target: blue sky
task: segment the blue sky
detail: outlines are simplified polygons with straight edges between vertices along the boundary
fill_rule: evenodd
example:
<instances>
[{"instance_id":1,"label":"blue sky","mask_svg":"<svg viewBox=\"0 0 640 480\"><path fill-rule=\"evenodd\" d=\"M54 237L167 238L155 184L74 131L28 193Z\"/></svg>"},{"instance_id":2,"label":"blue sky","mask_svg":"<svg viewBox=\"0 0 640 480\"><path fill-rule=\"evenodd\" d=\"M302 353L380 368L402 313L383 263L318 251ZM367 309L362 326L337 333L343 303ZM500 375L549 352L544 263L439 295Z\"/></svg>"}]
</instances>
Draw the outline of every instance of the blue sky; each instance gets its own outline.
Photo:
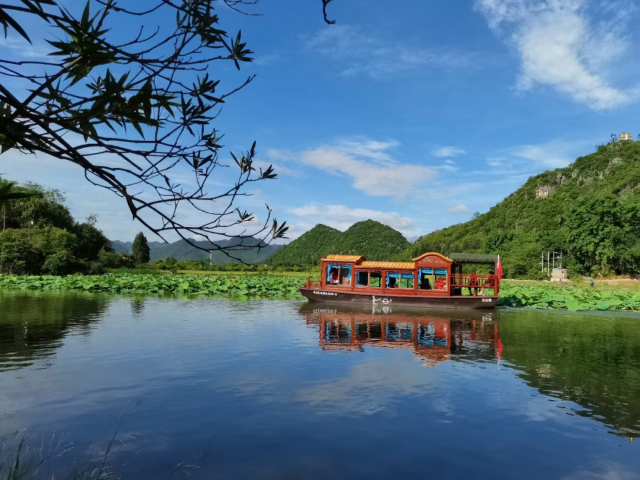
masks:
<instances>
[{"instance_id":1,"label":"blue sky","mask_svg":"<svg viewBox=\"0 0 640 480\"><path fill-rule=\"evenodd\" d=\"M210 73L231 87L253 72L257 80L230 100L217 121L229 149L239 152L257 140L260 165L275 164L279 179L259 184L245 204L263 220L265 202L273 207L279 220L291 223L293 239L320 222L344 230L357 221L371 218L398 229L410 239L453 224L469 220L474 212L485 212L524 183L529 176L551 168L562 167L609 140L610 133L639 132L638 107L640 68L635 56L638 34L632 28L640 15L637 2L593 2L586 0L455 0L443 2L372 0L334 0L329 12L339 23L330 27L322 21L320 0L263 0L256 8L262 17L246 17L222 10L222 24L231 31L240 27L257 61L238 72L229 67L213 66ZM67 204L78 219L97 212L100 226L111 239L131 240L138 230L120 199L87 183L78 169L52 159L27 157L10 152L0 156L0 170L6 178L34 181L66 192ZM42 43L29 47L11 35L0 47L6 56L37 56L43 53ZM126 39L131 28L114 26L113 34ZM70 9L82 8L83 2L65 1Z\"/></svg>"}]
</instances>

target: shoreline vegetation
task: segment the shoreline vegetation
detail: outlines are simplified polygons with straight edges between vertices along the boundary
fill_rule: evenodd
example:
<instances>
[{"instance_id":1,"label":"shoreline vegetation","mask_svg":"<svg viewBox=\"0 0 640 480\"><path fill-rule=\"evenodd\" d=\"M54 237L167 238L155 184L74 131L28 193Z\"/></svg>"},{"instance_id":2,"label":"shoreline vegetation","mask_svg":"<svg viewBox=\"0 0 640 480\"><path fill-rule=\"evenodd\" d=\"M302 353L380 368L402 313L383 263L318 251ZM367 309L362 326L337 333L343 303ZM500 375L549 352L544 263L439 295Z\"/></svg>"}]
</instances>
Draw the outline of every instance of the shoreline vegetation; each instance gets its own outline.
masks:
<instances>
[{"instance_id":1,"label":"shoreline vegetation","mask_svg":"<svg viewBox=\"0 0 640 480\"><path fill-rule=\"evenodd\" d=\"M51 291L69 291L102 292L124 294L220 296L235 298L262 298L303 299L298 290L306 277L319 278L316 272L273 272L185 271L178 273L156 271L152 273L113 272L105 275L31 276L8 275L0 276L0 289ZM640 312L640 283L626 282L622 284L611 284L599 282L593 287L585 283L574 282L565 284L533 281L503 280L501 287L499 306L513 308L567 310L572 311L623 311Z\"/></svg>"}]
</instances>

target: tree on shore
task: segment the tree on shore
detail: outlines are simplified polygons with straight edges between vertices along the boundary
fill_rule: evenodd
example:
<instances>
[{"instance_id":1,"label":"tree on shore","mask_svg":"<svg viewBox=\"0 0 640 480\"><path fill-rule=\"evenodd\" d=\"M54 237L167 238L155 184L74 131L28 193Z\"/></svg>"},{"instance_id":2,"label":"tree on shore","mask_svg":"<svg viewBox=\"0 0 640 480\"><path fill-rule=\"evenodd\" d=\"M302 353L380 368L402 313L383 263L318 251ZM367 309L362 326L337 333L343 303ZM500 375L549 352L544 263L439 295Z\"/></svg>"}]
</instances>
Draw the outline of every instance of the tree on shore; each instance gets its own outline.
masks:
<instances>
[{"instance_id":1,"label":"tree on shore","mask_svg":"<svg viewBox=\"0 0 640 480\"><path fill-rule=\"evenodd\" d=\"M132 247L132 255L136 264L147 264L150 260L150 249L146 238L144 234L141 232L136 235L136 236L133 242Z\"/></svg>"},{"instance_id":2,"label":"tree on shore","mask_svg":"<svg viewBox=\"0 0 640 480\"><path fill-rule=\"evenodd\" d=\"M6 231L6 220L7 214L11 205L12 201L16 200L27 199L38 195L38 193L17 192L13 190L17 182L0 182L0 211L2 215L2 231Z\"/></svg>"}]
</instances>

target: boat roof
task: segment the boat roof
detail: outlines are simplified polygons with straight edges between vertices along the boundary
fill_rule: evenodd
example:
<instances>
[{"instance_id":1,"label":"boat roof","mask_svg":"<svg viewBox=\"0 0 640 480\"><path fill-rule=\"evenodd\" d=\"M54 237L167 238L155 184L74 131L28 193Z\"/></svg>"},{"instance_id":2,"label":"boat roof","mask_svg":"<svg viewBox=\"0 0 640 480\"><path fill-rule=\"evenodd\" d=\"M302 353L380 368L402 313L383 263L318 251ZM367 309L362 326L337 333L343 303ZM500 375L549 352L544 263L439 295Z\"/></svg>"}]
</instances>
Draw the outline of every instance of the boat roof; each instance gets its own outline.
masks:
<instances>
[{"instance_id":1,"label":"boat roof","mask_svg":"<svg viewBox=\"0 0 640 480\"><path fill-rule=\"evenodd\" d=\"M473 264L486 264L493 265L498 262L499 255L485 254L456 253L450 254L450 258L456 262L460 263Z\"/></svg>"},{"instance_id":2,"label":"boat roof","mask_svg":"<svg viewBox=\"0 0 640 480\"><path fill-rule=\"evenodd\" d=\"M449 263L453 263L454 260L448 258L438 253L430 252L419 256L411 262L377 261L366 261L365 257L360 255L328 255L322 259L326 261L352 263L363 268L376 268L385 269L408 270L414 270L416 267L416 263L428 256L436 256Z\"/></svg>"},{"instance_id":3,"label":"boat roof","mask_svg":"<svg viewBox=\"0 0 640 480\"><path fill-rule=\"evenodd\" d=\"M443 255L439 253L433 252L428 252L423 254L418 257L413 259L413 262L418 262L424 258L428 256L435 256L439 257L445 261L449 263L453 263L454 260Z\"/></svg>"},{"instance_id":4,"label":"boat roof","mask_svg":"<svg viewBox=\"0 0 640 480\"><path fill-rule=\"evenodd\" d=\"M328 260L339 261L350 262L354 262L358 263L364 261L365 259L363 256L359 255L329 255L324 259Z\"/></svg>"},{"instance_id":5,"label":"boat roof","mask_svg":"<svg viewBox=\"0 0 640 480\"><path fill-rule=\"evenodd\" d=\"M365 268L398 269L413 270L416 268L416 264L426 257L431 256L436 256L448 263L452 263L455 261L467 263L496 263L492 260L495 256L497 262L497 256L488 255L456 254L459 258L449 258L439 253L433 252L428 252L416 258L411 262L374 261L366 261L365 257L360 255L328 255L322 260L329 261L352 263L358 266ZM485 259L483 261L473 261L474 259L479 260Z\"/></svg>"},{"instance_id":6,"label":"boat roof","mask_svg":"<svg viewBox=\"0 0 640 480\"><path fill-rule=\"evenodd\" d=\"M387 269L385 268L394 269L407 269L411 270L415 269L415 264L412 262L387 262L369 261L365 261L360 264L361 267L368 268L380 268Z\"/></svg>"}]
</instances>

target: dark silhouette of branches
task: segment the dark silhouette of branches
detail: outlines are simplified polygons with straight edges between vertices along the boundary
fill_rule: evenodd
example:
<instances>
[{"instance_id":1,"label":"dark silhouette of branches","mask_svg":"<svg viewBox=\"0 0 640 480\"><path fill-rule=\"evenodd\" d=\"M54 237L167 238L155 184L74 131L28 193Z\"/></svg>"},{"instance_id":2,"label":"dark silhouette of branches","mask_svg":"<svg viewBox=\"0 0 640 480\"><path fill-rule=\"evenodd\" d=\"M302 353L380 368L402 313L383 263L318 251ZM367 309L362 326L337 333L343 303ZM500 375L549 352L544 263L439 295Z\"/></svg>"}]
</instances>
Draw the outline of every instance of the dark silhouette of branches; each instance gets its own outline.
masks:
<instances>
[{"instance_id":1,"label":"dark silhouette of branches","mask_svg":"<svg viewBox=\"0 0 640 480\"><path fill-rule=\"evenodd\" d=\"M277 178L273 166L261 169L255 167L256 142L243 152L230 152L231 162L221 160L223 135L213 126L228 98L253 82L253 75L226 91L209 71L214 62L231 62L238 71L243 63L252 62L252 53L243 40L241 32L231 35L221 28L217 11L224 4L215 0L158 0L143 10L136 8L136 2L108 0L88 0L83 11L76 15L66 9L56 0L6 0L0 6L0 24L24 43L32 43L38 32L55 32L47 42L51 51L40 58L32 56L17 60L0 57L0 75L12 82L0 81L0 154L12 150L28 154L45 154L83 168L88 181L123 198L133 217L162 238L169 232L174 232L197 248L202 248L191 239L198 235L212 242L221 237L240 239L254 237L262 240L258 247L285 236L288 226L276 222L268 205L266 219L259 224L253 214L236 206L252 184ZM256 15L247 10L259 0L222 0L229 9L248 15ZM247 248L241 241L220 249L232 257L232 250ZM209 188L209 183L228 185L213 194ZM154 19L161 17L172 25L154 26ZM139 25L133 32L122 25ZM326 19L326 7L330 0L322 0ZM235 170L234 179L223 176Z\"/></svg>"},{"instance_id":2,"label":"dark silhouette of branches","mask_svg":"<svg viewBox=\"0 0 640 480\"><path fill-rule=\"evenodd\" d=\"M324 19L327 24L332 25L336 23L336 21L335 20L331 20L328 18L327 9L328 5L334 0L322 0L323 9L323 13Z\"/></svg>"}]
</instances>

